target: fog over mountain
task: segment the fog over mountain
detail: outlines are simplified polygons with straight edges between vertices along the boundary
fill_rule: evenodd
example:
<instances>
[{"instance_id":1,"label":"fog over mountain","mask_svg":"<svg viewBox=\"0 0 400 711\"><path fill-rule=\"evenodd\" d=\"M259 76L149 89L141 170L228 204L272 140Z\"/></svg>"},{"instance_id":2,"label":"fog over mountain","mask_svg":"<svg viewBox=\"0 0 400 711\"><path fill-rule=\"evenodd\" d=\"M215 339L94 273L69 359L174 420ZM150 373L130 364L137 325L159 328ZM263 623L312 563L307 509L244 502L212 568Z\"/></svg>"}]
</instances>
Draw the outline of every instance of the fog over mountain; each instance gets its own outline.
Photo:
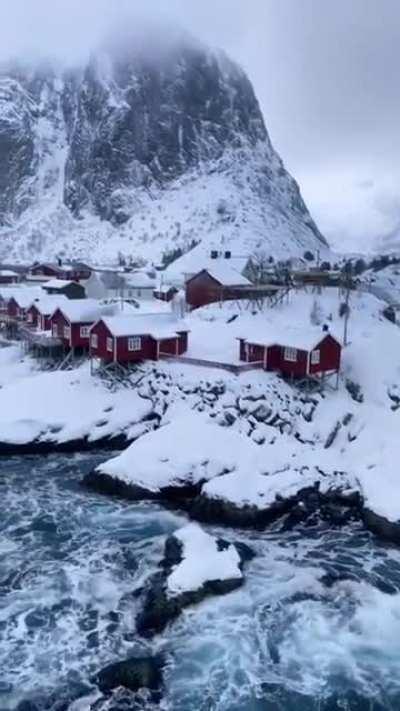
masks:
<instances>
[{"instance_id":1,"label":"fog over mountain","mask_svg":"<svg viewBox=\"0 0 400 711\"><path fill-rule=\"evenodd\" d=\"M289 169L298 181L312 213L321 229L340 248L370 248L376 240L394 232L400 221L398 184L400 173L396 157L400 152L400 98L396 73L400 57L400 7L397 0L385 0L379 4L374 0L338 0L333 5L315 0L248 0L227 0L195 2L191 0L147 1L121 0L111 3L106 0L67 1L34 0L4 0L0 8L0 56L46 57L50 55L73 66L87 61L91 51L105 35L114 33L116 27L131 25L137 28L150 21L183 27L213 46L220 46L242 65L253 84L273 142Z\"/></svg>"}]
</instances>

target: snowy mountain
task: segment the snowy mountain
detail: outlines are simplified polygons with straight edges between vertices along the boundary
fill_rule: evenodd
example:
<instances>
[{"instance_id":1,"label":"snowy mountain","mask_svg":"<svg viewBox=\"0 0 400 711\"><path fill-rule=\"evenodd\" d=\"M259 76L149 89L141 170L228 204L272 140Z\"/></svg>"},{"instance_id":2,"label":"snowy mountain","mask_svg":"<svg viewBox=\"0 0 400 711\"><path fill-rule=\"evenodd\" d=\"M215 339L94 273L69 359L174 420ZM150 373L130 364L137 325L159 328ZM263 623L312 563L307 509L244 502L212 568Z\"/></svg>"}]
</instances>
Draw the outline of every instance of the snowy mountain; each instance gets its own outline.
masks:
<instances>
[{"instance_id":1,"label":"snowy mountain","mask_svg":"<svg viewBox=\"0 0 400 711\"><path fill-rule=\"evenodd\" d=\"M48 64L38 66L10 63L0 69L0 256L19 261L62 254L99 262L115 260L119 251L128 256L159 259L163 253L179 246L186 251L195 241L222 242L248 252L259 246L278 257L326 248L326 244L304 204L297 185L273 149L251 84L244 72L221 52L211 51L190 38L179 36L145 51L142 43L105 44L83 68L68 70Z\"/></svg>"}]
</instances>

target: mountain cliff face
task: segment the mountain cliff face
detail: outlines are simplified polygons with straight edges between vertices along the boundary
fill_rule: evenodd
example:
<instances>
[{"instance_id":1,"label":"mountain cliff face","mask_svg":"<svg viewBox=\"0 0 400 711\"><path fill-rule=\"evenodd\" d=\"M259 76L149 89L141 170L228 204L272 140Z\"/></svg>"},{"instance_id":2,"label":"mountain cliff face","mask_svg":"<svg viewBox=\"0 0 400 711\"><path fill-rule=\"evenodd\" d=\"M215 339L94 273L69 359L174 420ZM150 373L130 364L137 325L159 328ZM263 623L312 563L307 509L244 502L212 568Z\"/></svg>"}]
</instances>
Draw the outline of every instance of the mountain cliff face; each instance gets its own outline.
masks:
<instances>
[{"instance_id":1,"label":"mountain cliff face","mask_svg":"<svg viewBox=\"0 0 400 711\"><path fill-rule=\"evenodd\" d=\"M178 246L186 249L194 242L225 243L239 250L261 248L278 257L324 248L325 243L308 212L295 183L272 148L252 86L243 71L223 54L212 52L198 44L181 39L157 50L137 50L134 45L101 49L81 70L64 70L47 65L33 67L11 64L0 69L0 256L20 260L62 254L99 261L115 259L118 253L158 260L162 253Z\"/></svg>"}]
</instances>

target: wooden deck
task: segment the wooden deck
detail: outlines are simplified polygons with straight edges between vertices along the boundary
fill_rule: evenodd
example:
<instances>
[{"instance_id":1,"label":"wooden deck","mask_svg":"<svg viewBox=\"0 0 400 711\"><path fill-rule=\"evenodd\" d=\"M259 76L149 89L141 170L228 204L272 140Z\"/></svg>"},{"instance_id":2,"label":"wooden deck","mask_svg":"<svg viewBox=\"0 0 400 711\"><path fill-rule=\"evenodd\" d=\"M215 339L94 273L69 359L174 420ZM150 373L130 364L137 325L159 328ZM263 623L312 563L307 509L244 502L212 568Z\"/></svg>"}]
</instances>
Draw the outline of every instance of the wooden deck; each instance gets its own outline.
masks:
<instances>
[{"instance_id":1,"label":"wooden deck","mask_svg":"<svg viewBox=\"0 0 400 711\"><path fill-rule=\"evenodd\" d=\"M214 368L224 370L237 375L254 370L258 370L263 368L263 361L259 361L251 363L236 364L219 361L195 358L184 356L175 356L168 354L164 354L160 353L160 359L167 360L171 362L193 365L203 367Z\"/></svg>"}]
</instances>

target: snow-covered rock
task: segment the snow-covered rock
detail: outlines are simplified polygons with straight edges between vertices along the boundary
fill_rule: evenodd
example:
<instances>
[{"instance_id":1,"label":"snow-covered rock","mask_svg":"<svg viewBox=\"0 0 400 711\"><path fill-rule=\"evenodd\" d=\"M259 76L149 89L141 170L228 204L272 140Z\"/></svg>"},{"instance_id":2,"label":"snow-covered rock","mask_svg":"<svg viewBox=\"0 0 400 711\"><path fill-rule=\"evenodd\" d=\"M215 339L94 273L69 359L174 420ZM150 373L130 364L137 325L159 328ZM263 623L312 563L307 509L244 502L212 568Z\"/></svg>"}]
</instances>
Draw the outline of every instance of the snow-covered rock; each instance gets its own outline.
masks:
<instances>
[{"instance_id":1,"label":"snow-covered rock","mask_svg":"<svg viewBox=\"0 0 400 711\"><path fill-rule=\"evenodd\" d=\"M27 359L3 364L13 382L5 383L0 390L0 451L4 453L14 451L43 451L80 445L94 446L112 441L125 443L147 430L143 421L152 414L152 400L140 398L133 390L123 389L115 395L102 383L91 377L88 363L74 371L41 372L31 368ZM9 349L0 350L0 373L1 363L9 354Z\"/></svg>"},{"instance_id":2,"label":"snow-covered rock","mask_svg":"<svg viewBox=\"0 0 400 711\"><path fill-rule=\"evenodd\" d=\"M256 461L259 453L254 443L235 432L218 426L207 416L186 408L170 422L140 438L119 455L105 462L97 470L86 477L86 483L101 490L122 485L125 493L132 498L158 498L187 496L199 491L202 483L226 472L242 468L245 472L258 465Z\"/></svg>"},{"instance_id":3,"label":"snow-covered rock","mask_svg":"<svg viewBox=\"0 0 400 711\"><path fill-rule=\"evenodd\" d=\"M184 592L195 590L201 587L208 581L242 580L243 576L241 569L241 557L233 544L223 547L219 546L217 540L208 534L197 524L190 524L175 532L174 536L181 545L181 552L182 560L174 566L167 578L167 590L169 595L178 595Z\"/></svg>"},{"instance_id":4,"label":"snow-covered rock","mask_svg":"<svg viewBox=\"0 0 400 711\"><path fill-rule=\"evenodd\" d=\"M222 539L217 539L207 533L197 524L191 523L178 530L166 540L163 559L161 563L162 570L151 577L148 584L142 609L137 618L137 628L140 633L147 636L161 631L189 605L197 604L210 595L223 595L239 588L245 582L242 571L243 565L253 557L253 553L249 547L241 543L230 543Z\"/></svg>"}]
</instances>

